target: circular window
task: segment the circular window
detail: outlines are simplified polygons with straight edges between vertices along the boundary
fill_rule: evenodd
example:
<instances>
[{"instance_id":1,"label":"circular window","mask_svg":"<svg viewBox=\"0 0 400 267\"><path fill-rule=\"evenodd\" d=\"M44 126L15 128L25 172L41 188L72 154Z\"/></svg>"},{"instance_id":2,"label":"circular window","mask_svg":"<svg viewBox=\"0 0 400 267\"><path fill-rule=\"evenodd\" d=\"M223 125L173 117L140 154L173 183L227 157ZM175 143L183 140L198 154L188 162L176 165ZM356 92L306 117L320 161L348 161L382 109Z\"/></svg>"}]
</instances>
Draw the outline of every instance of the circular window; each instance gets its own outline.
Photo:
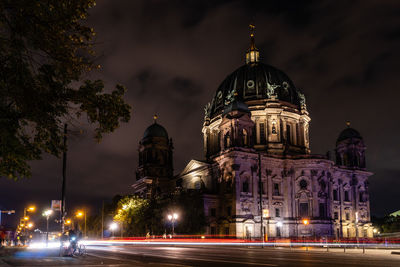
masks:
<instances>
[{"instance_id":1,"label":"circular window","mask_svg":"<svg viewBox=\"0 0 400 267\"><path fill-rule=\"evenodd\" d=\"M254 82L253 80L248 80L247 83L247 87L250 88L254 88L255 83Z\"/></svg>"},{"instance_id":2,"label":"circular window","mask_svg":"<svg viewBox=\"0 0 400 267\"><path fill-rule=\"evenodd\" d=\"M289 86L288 82L284 81L282 84L283 87L286 91L289 87Z\"/></svg>"},{"instance_id":3,"label":"circular window","mask_svg":"<svg viewBox=\"0 0 400 267\"><path fill-rule=\"evenodd\" d=\"M217 98L219 101L222 97L222 91L219 91L217 94Z\"/></svg>"},{"instance_id":4,"label":"circular window","mask_svg":"<svg viewBox=\"0 0 400 267\"><path fill-rule=\"evenodd\" d=\"M299 184L301 189L306 189L308 184L306 180L302 179Z\"/></svg>"}]
</instances>

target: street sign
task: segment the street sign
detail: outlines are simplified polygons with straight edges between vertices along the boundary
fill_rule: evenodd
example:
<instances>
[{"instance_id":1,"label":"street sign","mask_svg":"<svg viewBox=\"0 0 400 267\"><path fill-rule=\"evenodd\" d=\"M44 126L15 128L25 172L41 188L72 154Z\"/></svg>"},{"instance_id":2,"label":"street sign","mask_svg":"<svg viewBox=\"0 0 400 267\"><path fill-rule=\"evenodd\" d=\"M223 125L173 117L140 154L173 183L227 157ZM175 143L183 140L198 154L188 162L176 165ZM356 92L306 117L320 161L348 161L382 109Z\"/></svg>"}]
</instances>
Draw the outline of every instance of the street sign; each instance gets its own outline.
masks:
<instances>
[{"instance_id":1,"label":"street sign","mask_svg":"<svg viewBox=\"0 0 400 267\"><path fill-rule=\"evenodd\" d=\"M61 200L52 200L51 204L51 208L52 210L56 210L61 211Z\"/></svg>"}]
</instances>

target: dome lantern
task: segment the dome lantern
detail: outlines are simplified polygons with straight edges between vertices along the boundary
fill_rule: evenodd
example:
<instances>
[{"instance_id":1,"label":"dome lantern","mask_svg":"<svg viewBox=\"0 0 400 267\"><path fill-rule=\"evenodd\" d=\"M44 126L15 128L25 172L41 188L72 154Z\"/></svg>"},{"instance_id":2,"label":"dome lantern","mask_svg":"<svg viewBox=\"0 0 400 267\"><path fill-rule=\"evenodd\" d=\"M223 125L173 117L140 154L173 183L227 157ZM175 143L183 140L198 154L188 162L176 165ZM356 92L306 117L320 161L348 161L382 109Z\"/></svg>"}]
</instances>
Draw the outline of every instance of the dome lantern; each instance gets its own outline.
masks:
<instances>
[{"instance_id":1,"label":"dome lantern","mask_svg":"<svg viewBox=\"0 0 400 267\"><path fill-rule=\"evenodd\" d=\"M256 48L255 43L254 36L255 26L252 24L249 25L250 29L250 46L246 53L246 64L253 64L258 62L259 60L259 50Z\"/></svg>"}]
</instances>

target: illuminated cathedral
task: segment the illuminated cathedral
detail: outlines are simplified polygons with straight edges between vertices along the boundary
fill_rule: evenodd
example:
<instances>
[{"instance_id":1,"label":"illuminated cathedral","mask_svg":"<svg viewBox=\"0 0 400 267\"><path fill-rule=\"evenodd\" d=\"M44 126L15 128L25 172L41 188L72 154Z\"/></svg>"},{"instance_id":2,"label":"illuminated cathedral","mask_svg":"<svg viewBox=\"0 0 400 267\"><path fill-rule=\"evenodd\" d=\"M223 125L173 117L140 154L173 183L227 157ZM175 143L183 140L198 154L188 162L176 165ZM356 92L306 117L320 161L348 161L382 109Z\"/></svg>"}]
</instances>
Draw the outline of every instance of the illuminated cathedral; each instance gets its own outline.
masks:
<instances>
[{"instance_id":1,"label":"illuminated cathedral","mask_svg":"<svg viewBox=\"0 0 400 267\"><path fill-rule=\"evenodd\" d=\"M241 238L259 238L263 236L280 238L306 236L342 238L360 238L373 236L370 212L368 185L368 178L373 173L366 171L365 152L366 148L362 136L348 125L337 137L334 161L328 156L311 154L310 150L309 127L311 119L307 109L305 97L285 73L274 67L261 62L252 31L250 46L246 53L245 64L227 76L218 88L212 100L205 107L205 116L202 130L204 143L204 160L191 160L180 174L173 176L173 144L165 128L156 122L147 128L139 145L139 163L136 180L132 187L135 194L149 198L155 195L176 190L200 190L204 203L204 210L207 220L206 234L232 235Z\"/></svg>"}]
</instances>

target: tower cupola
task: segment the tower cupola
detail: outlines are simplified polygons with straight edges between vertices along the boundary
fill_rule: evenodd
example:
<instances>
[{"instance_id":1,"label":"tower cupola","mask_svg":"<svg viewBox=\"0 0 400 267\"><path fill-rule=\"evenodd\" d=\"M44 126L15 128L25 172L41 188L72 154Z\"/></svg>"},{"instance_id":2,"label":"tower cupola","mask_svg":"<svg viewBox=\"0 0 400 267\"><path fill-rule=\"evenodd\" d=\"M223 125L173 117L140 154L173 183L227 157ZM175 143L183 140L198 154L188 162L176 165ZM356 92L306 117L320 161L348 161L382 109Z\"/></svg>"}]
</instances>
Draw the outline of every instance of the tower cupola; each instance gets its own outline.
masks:
<instances>
[{"instance_id":1,"label":"tower cupola","mask_svg":"<svg viewBox=\"0 0 400 267\"><path fill-rule=\"evenodd\" d=\"M249 25L250 29L250 46L247 51L246 54L246 64L253 64L258 62L259 60L259 50L256 48L255 43L254 33L255 31L255 26L252 24Z\"/></svg>"}]
</instances>

